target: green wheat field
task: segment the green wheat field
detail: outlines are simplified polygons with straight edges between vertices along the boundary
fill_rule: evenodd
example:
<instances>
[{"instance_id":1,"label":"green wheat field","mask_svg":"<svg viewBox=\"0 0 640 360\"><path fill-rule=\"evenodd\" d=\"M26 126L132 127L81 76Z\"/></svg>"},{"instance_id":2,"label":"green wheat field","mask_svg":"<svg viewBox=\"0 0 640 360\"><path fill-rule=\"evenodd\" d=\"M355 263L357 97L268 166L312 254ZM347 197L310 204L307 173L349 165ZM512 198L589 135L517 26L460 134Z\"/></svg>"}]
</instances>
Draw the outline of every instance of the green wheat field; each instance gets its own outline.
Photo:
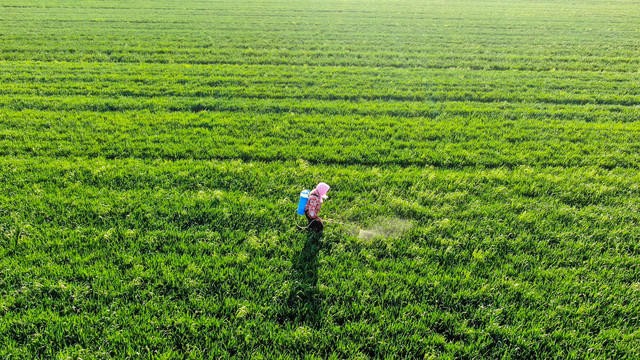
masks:
<instances>
[{"instance_id":1,"label":"green wheat field","mask_svg":"<svg viewBox=\"0 0 640 360\"><path fill-rule=\"evenodd\" d=\"M640 359L640 4L635 0L217 0L0 0L0 359ZM342 223L328 223L322 236L313 236L295 226L305 221L295 214L300 192L322 181L332 186L320 215Z\"/></svg>"}]
</instances>

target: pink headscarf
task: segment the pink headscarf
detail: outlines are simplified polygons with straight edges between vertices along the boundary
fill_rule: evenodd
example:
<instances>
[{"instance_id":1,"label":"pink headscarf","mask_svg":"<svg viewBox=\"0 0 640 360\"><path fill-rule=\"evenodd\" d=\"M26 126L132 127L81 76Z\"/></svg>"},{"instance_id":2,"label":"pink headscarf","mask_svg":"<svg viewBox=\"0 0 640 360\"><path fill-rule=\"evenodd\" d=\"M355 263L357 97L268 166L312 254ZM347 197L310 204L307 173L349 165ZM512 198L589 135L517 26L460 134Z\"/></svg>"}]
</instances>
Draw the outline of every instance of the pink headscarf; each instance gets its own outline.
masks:
<instances>
[{"instance_id":1,"label":"pink headscarf","mask_svg":"<svg viewBox=\"0 0 640 360\"><path fill-rule=\"evenodd\" d=\"M324 198L325 198L326 194L330 188L330 186L323 182L321 182L316 186L316 190L321 199L321 203Z\"/></svg>"}]
</instances>

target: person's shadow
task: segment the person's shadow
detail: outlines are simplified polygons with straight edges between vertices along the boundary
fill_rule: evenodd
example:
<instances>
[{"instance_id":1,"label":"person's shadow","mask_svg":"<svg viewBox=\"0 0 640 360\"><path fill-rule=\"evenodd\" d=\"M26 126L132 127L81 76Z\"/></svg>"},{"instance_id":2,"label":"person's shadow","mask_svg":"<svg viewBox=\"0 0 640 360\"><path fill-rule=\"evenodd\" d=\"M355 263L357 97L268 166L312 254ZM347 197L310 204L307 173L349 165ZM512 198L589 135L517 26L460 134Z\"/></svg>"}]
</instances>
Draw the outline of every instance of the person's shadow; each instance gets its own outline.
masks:
<instances>
[{"instance_id":1,"label":"person's shadow","mask_svg":"<svg viewBox=\"0 0 640 360\"><path fill-rule=\"evenodd\" d=\"M321 295L317 288L318 276L318 254L322 247L321 241L322 237L321 233L310 232L307 236L304 246L301 251L293 257L290 278L292 284L289 295L287 300L284 318L297 324L304 324L315 327L319 324L322 318L322 307Z\"/></svg>"}]
</instances>

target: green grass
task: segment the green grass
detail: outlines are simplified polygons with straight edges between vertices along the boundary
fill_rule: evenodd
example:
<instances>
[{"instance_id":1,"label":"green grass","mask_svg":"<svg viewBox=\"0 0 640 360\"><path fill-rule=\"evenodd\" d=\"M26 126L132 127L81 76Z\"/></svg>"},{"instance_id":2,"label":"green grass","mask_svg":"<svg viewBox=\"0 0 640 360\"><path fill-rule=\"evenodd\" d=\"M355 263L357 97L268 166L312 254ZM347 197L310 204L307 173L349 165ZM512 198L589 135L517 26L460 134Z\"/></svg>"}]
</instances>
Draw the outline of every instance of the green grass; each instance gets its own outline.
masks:
<instances>
[{"instance_id":1,"label":"green grass","mask_svg":"<svg viewBox=\"0 0 640 360\"><path fill-rule=\"evenodd\" d=\"M0 1L0 358L287 358L634 359L640 357L640 11L634 1L264 1ZM327 224L323 237L311 236L296 229L294 213L299 192L321 181L332 186L321 215L354 225ZM355 225L380 236L357 236Z\"/></svg>"}]
</instances>

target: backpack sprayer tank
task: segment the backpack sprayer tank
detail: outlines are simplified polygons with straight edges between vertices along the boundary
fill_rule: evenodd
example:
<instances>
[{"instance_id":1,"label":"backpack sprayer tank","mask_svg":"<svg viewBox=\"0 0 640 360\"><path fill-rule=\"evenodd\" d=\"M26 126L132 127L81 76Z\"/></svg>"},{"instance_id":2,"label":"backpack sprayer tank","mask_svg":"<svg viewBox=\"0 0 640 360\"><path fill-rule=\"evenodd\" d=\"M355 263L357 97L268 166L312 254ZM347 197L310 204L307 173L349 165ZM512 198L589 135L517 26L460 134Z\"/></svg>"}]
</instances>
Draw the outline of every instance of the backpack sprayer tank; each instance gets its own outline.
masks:
<instances>
[{"instance_id":1,"label":"backpack sprayer tank","mask_svg":"<svg viewBox=\"0 0 640 360\"><path fill-rule=\"evenodd\" d=\"M298 215L304 215L305 209L305 207L307 203L310 191L306 190L304 190L300 193L300 197L297 212Z\"/></svg>"}]
</instances>

